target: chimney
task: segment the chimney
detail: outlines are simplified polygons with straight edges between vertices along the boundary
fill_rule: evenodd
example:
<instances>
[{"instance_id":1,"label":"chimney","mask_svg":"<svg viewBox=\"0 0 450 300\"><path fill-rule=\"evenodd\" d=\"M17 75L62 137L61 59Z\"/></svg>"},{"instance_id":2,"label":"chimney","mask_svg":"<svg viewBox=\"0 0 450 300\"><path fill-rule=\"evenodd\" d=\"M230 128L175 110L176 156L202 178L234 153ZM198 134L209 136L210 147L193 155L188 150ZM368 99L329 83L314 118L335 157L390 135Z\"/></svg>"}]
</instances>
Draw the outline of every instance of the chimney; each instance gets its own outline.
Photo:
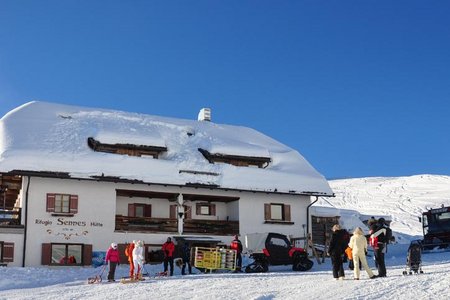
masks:
<instances>
[{"instance_id":1,"label":"chimney","mask_svg":"<svg viewBox=\"0 0 450 300\"><path fill-rule=\"evenodd\" d=\"M202 108L199 113L198 116L198 121L211 121L211 109L209 108Z\"/></svg>"}]
</instances>

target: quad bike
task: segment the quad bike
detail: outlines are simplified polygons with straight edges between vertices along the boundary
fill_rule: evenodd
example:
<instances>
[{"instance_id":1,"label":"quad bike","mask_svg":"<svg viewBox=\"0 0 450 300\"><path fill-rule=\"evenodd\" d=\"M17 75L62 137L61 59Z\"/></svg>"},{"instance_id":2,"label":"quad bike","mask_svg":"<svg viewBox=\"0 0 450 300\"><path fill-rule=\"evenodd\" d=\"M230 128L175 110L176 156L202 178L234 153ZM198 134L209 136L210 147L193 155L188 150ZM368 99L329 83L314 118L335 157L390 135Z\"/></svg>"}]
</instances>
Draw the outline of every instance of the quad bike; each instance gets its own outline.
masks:
<instances>
[{"instance_id":1,"label":"quad bike","mask_svg":"<svg viewBox=\"0 0 450 300\"><path fill-rule=\"evenodd\" d=\"M307 271L311 269L314 263L310 260L308 258L307 252L302 248L296 248L292 246L288 238L284 235L276 233L257 233L246 235L245 239L246 247L250 253L250 257L254 259L254 262L245 267L245 273L267 272L269 268L269 265L292 265L292 269L295 271Z\"/></svg>"}]
</instances>

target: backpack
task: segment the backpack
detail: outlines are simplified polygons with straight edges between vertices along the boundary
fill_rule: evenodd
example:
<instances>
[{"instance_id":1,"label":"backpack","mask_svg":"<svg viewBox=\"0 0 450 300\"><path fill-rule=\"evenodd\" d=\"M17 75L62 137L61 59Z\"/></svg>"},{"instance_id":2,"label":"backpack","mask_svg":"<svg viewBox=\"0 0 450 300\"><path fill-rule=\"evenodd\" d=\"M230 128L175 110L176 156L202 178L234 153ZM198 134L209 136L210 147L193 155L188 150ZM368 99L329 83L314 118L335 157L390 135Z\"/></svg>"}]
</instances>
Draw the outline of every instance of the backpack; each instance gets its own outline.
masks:
<instances>
[{"instance_id":1,"label":"backpack","mask_svg":"<svg viewBox=\"0 0 450 300\"><path fill-rule=\"evenodd\" d=\"M386 243L390 243L390 242L392 239L392 230L389 228L391 227L385 226L386 231L385 238L384 242Z\"/></svg>"}]
</instances>

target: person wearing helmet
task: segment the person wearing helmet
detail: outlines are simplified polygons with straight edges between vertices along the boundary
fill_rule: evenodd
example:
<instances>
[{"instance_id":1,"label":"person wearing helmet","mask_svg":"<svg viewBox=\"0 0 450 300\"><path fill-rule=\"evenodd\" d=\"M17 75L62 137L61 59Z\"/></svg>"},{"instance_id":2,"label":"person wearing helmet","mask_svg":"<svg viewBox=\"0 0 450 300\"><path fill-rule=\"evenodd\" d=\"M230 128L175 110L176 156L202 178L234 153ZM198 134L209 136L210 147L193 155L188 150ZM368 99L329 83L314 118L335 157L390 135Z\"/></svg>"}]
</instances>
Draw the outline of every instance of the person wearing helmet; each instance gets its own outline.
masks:
<instances>
[{"instance_id":1,"label":"person wearing helmet","mask_svg":"<svg viewBox=\"0 0 450 300\"><path fill-rule=\"evenodd\" d=\"M110 263L109 264L108 282L114 282L115 280L115 273L116 267L120 262L118 248L118 244L113 242L107 251L105 259L106 264Z\"/></svg>"},{"instance_id":2,"label":"person wearing helmet","mask_svg":"<svg viewBox=\"0 0 450 300\"><path fill-rule=\"evenodd\" d=\"M233 240L231 243L230 248L234 250L236 250L236 271L239 272L241 271L242 263L242 257L241 252L242 254L243 247L238 235L235 235Z\"/></svg>"}]
</instances>

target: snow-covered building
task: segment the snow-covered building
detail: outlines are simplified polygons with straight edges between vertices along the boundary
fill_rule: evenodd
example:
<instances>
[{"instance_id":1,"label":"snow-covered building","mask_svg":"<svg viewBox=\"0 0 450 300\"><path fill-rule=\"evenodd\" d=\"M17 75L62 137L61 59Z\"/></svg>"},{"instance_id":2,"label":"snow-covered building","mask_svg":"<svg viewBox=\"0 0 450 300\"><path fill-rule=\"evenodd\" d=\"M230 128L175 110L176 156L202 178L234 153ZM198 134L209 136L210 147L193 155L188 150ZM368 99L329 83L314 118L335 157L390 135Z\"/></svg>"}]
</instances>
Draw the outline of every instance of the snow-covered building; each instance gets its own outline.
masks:
<instances>
[{"instance_id":1,"label":"snow-covered building","mask_svg":"<svg viewBox=\"0 0 450 300\"><path fill-rule=\"evenodd\" d=\"M109 110L64 105L33 101L25 104L6 114L0 121L0 254L1 261L13 266L29 266L66 263L65 258L74 256L77 264L90 265L93 252L106 250L111 242L122 244L139 239L145 241L147 255L154 249L158 249L168 236L190 235L212 237L228 243L233 235L257 232L277 232L293 236L303 236L304 226L307 222L307 210L312 197L334 196L327 181L296 151L251 128L212 123L210 110L202 110L198 120L187 120Z\"/></svg>"}]
</instances>

